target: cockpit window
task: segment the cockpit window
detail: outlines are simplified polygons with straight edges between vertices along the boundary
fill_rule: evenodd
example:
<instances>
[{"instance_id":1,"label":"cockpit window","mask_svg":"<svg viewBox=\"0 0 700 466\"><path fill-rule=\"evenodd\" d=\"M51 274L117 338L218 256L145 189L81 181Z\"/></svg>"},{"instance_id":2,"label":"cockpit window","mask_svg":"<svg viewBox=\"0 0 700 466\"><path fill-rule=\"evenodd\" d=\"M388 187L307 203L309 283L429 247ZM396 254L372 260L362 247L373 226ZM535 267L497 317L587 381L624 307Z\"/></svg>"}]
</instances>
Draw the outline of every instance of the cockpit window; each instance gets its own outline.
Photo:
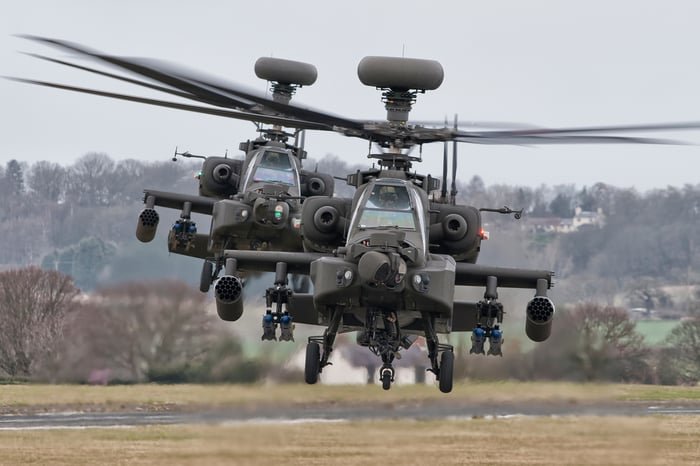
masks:
<instances>
[{"instance_id":1,"label":"cockpit window","mask_svg":"<svg viewBox=\"0 0 700 466\"><path fill-rule=\"evenodd\" d=\"M292 170L292 165L289 159L289 154L272 151L265 151L260 162L259 166L266 168L276 169L283 170Z\"/></svg>"},{"instance_id":2,"label":"cockpit window","mask_svg":"<svg viewBox=\"0 0 700 466\"><path fill-rule=\"evenodd\" d=\"M256 183L260 182L267 183L280 183L292 186L296 185L295 178L295 173L288 154L271 151L265 151L253 174L252 181Z\"/></svg>"},{"instance_id":3,"label":"cockpit window","mask_svg":"<svg viewBox=\"0 0 700 466\"><path fill-rule=\"evenodd\" d=\"M359 228L397 228L415 230L415 220L407 189L403 186L375 185L372 192L367 200L363 211L359 221Z\"/></svg>"},{"instance_id":4,"label":"cockpit window","mask_svg":"<svg viewBox=\"0 0 700 466\"><path fill-rule=\"evenodd\" d=\"M369 197L366 204L366 208L373 209L383 209L405 211L412 211L408 193L405 187L399 186L375 185L372 192Z\"/></svg>"}]
</instances>

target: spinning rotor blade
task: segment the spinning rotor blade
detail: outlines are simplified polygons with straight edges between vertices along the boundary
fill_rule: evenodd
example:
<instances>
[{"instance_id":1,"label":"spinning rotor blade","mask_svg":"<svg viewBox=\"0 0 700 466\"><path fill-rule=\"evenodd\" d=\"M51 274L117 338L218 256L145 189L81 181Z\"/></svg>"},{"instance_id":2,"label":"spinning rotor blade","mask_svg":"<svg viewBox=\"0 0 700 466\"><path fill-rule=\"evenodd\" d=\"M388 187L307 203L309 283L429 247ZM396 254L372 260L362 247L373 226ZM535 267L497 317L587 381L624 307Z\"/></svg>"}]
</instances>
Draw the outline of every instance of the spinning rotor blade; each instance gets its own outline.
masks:
<instances>
[{"instance_id":1,"label":"spinning rotor blade","mask_svg":"<svg viewBox=\"0 0 700 466\"><path fill-rule=\"evenodd\" d=\"M584 135L533 135L529 136L525 135L501 136L484 136L473 135L469 136L461 136L453 139L458 142L477 144L499 144L522 145L563 144L654 144L681 145L688 144L681 141L665 139L638 137L612 136Z\"/></svg>"},{"instance_id":2,"label":"spinning rotor blade","mask_svg":"<svg viewBox=\"0 0 700 466\"><path fill-rule=\"evenodd\" d=\"M681 144L677 141L642 137L604 135L613 132L643 132L700 129L700 122L568 128L542 128L513 123L479 122L458 122L458 126L467 124L487 126L493 128L507 126L506 130L467 131L456 128L423 126L419 124L398 125L392 122L349 119L322 111L276 101L254 90L191 70L160 61L149 59L110 56L71 42L26 35L20 37L39 42L91 58L159 83L160 85L124 77L63 61L35 55L37 58L80 69L192 100L235 111L226 111L94 90L45 82L17 79L23 82L167 107L301 129L315 129L335 132L372 141L384 147L406 148L432 142L452 141L476 144L513 144L517 145L562 144L607 144L614 143Z\"/></svg>"},{"instance_id":3,"label":"spinning rotor blade","mask_svg":"<svg viewBox=\"0 0 700 466\"><path fill-rule=\"evenodd\" d=\"M629 125L611 126L589 127L555 128L536 128L507 131L499 131L472 133L489 136L521 136L544 135L576 134L587 133L633 132L685 130L692 129L700 129L700 122L694 122L665 123L657 124Z\"/></svg>"},{"instance_id":4,"label":"spinning rotor blade","mask_svg":"<svg viewBox=\"0 0 700 466\"><path fill-rule=\"evenodd\" d=\"M492 121L470 120L461 120L456 123L459 128L466 128L470 127L475 128L499 128L512 130L523 129L537 129L541 127L535 125L519 122ZM436 120L411 120L410 124L418 126L441 128L447 128L447 123Z\"/></svg>"},{"instance_id":5,"label":"spinning rotor blade","mask_svg":"<svg viewBox=\"0 0 700 466\"><path fill-rule=\"evenodd\" d=\"M189 99L203 101L201 98L189 93L180 91L167 87L157 85L131 78L110 73L85 66L33 53L24 53L27 55L42 60L47 61L82 70L99 75L108 77L151 89Z\"/></svg>"},{"instance_id":6,"label":"spinning rotor blade","mask_svg":"<svg viewBox=\"0 0 700 466\"><path fill-rule=\"evenodd\" d=\"M209 91L167 74L137 63L138 59L128 59L115 56L110 56L71 42L28 35L23 35L19 37L39 42L95 59L102 62L146 77L196 96L201 101L214 105L230 108L247 110L254 106L252 102L239 100Z\"/></svg>"},{"instance_id":7,"label":"spinning rotor blade","mask_svg":"<svg viewBox=\"0 0 700 466\"><path fill-rule=\"evenodd\" d=\"M269 124L295 127L304 129L325 130L330 130L327 126L309 122L270 115L264 115L191 105L127 95L71 86L48 82L12 77L5 77L7 79L19 82L66 90L88 94L141 103L157 106L177 109L200 113Z\"/></svg>"},{"instance_id":8,"label":"spinning rotor blade","mask_svg":"<svg viewBox=\"0 0 700 466\"><path fill-rule=\"evenodd\" d=\"M465 131L447 128L431 128L419 127L411 128L408 137L413 143L420 144L441 141L455 141L463 143L480 144L497 144L528 145L551 144L613 144L617 143L634 144L689 144L678 140L643 137L599 135L594 133L602 129L602 133L616 131L650 131L696 129L700 128L700 123L694 122L685 123L615 127L555 129L551 130L541 129L505 131Z\"/></svg>"},{"instance_id":9,"label":"spinning rotor blade","mask_svg":"<svg viewBox=\"0 0 700 466\"><path fill-rule=\"evenodd\" d=\"M163 83L196 96L199 100L213 105L240 110L257 111L264 113L277 113L288 117L292 120L304 120L329 127L336 126L349 129L363 130L363 123L304 107L276 102L254 91L245 89L240 85L231 83L177 66L160 61L146 59L118 57L102 54L74 43L41 37L25 35L21 37L54 46L87 56Z\"/></svg>"}]
</instances>

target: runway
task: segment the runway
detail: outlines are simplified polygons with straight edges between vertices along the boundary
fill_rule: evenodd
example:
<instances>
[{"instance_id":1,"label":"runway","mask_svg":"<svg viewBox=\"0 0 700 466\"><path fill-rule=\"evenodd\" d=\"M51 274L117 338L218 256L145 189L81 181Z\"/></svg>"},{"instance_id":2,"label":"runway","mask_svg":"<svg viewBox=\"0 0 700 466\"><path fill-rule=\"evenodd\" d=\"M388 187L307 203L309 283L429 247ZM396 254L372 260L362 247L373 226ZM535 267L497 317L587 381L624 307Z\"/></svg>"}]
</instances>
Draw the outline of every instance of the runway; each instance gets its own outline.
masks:
<instances>
[{"instance_id":1,"label":"runway","mask_svg":"<svg viewBox=\"0 0 700 466\"><path fill-rule=\"evenodd\" d=\"M592 403L570 402L542 402L486 404L454 404L443 400L436 402L338 405L328 404L301 406L286 406L282 405L227 408L204 407L179 411L157 412L142 411L132 412L65 412L5 415L0 416L0 430L37 430L60 429L111 428L152 425L176 425L197 424L220 425L243 424L326 422L341 422L367 420L457 420L490 418L497 419L519 417L606 416L693 415L700 415L700 403L674 404L651 404L647 402L614 402Z\"/></svg>"}]
</instances>

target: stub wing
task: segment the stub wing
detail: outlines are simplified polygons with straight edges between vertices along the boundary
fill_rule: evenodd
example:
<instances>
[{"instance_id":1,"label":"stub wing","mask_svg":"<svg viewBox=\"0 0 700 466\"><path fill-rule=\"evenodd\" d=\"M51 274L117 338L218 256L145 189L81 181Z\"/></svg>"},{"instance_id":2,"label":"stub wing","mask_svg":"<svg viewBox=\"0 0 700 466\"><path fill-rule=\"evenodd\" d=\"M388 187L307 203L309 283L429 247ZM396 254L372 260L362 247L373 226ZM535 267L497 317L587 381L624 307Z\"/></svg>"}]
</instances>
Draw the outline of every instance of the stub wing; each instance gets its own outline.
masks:
<instances>
[{"instance_id":1,"label":"stub wing","mask_svg":"<svg viewBox=\"0 0 700 466\"><path fill-rule=\"evenodd\" d=\"M183 210L186 202L189 202L191 206L191 212L208 215L212 215L214 205L217 199L202 196L168 192L155 190L146 189L144 192L144 201L147 201L151 195L154 199L154 205L179 210Z\"/></svg>"},{"instance_id":2,"label":"stub wing","mask_svg":"<svg viewBox=\"0 0 700 466\"><path fill-rule=\"evenodd\" d=\"M237 268L241 270L249 270L271 272L275 272L276 268L276 264L282 262L287 264L287 272L296 274L309 275L311 263L322 257L326 257L327 254L304 252L255 251L239 250L224 250L224 257L227 259L235 259L237 263Z\"/></svg>"},{"instance_id":3,"label":"stub wing","mask_svg":"<svg viewBox=\"0 0 700 466\"><path fill-rule=\"evenodd\" d=\"M546 280L547 288L551 288L554 273L550 271L489 266L458 262L456 265L455 278L455 285L462 286L487 286L488 277L496 277L498 287L536 289L538 285L538 279Z\"/></svg>"}]
</instances>

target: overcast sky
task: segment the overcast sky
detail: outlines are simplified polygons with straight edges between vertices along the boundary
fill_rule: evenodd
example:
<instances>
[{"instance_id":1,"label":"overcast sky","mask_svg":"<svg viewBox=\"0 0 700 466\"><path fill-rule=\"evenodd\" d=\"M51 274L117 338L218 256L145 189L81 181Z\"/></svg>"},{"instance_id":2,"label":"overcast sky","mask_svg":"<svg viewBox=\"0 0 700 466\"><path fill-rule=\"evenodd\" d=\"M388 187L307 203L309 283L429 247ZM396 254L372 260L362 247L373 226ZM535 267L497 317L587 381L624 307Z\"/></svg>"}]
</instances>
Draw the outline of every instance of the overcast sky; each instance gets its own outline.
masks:
<instances>
[{"instance_id":1,"label":"overcast sky","mask_svg":"<svg viewBox=\"0 0 700 466\"><path fill-rule=\"evenodd\" d=\"M415 119L441 119L457 112L462 120L515 121L551 127L700 121L700 1L589 0L585 1L365 1L264 1L260 2L105 0L45 1L4 1L0 21L0 74L33 78L154 97L154 93L21 55L17 51L31 51L64 58L61 52L11 36L19 32L71 40L113 54L162 58L263 90L266 84L255 77L252 66L258 57L269 55L314 63L320 75L315 85L299 90L296 101L350 117L380 119L386 115L377 90L361 85L356 74L357 63L365 55L388 55L435 59L442 63L446 76L441 89L420 96L411 116ZM68 164L89 151L104 152L117 159L167 160L175 147L204 155L237 154L238 142L255 136L253 124L4 81L0 81L0 163L14 158L31 162L46 159ZM487 182L533 185L573 183L580 187L600 181L643 190L700 183L700 146L588 146L526 147L461 145L458 178L465 180L478 173ZM352 163L366 163L366 142L336 135L308 134L306 147L313 158L333 153ZM424 150L423 171L440 175L441 145ZM656 134L700 143L699 132Z\"/></svg>"}]
</instances>

